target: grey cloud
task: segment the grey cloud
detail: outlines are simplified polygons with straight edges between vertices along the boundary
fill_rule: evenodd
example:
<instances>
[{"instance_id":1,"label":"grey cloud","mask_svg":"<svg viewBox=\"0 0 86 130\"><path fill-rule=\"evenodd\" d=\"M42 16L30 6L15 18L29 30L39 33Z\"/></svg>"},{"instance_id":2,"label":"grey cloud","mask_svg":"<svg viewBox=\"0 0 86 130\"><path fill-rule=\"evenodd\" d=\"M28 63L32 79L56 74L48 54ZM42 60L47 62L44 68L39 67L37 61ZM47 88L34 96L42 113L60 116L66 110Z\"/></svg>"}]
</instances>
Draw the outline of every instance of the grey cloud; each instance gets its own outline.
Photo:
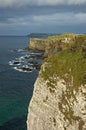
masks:
<instances>
[{"instance_id":1,"label":"grey cloud","mask_svg":"<svg viewBox=\"0 0 86 130\"><path fill-rule=\"evenodd\" d=\"M36 26L41 26L48 25L46 26L51 25L70 25L85 24L86 22L86 13L79 13L67 12L63 13L63 12L61 13L48 14L40 15L29 15L25 16L17 17L8 18L7 21L2 23L1 21L0 24L1 25L5 25L7 24L19 26L33 26L31 27Z\"/></svg>"},{"instance_id":2,"label":"grey cloud","mask_svg":"<svg viewBox=\"0 0 86 130\"><path fill-rule=\"evenodd\" d=\"M80 32L84 30L84 32L86 32L85 27L86 29L86 0L64 0L25 0L0 0L0 34L9 34L13 33L13 35L15 30L15 34L20 33L21 35L21 33L23 34L27 32L52 32L57 31L55 32L67 31L76 30L74 31ZM17 8L20 7L22 8ZM1 8L2 7L4 8ZM12 8L9 8L10 7Z\"/></svg>"},{"instance_id":3,"label":"grey cloud","mask_svg":"<svg viewBox=\"0 0 86 130\"><path fill-rule=\"evenodd\" d=\"M52 25L56 24L54 25L69 25L67 24L71 25L72 24L73 25L86 23L86 13L80 13L66 12L65 13L61 12L63 13L59 13L44 15L36 15L32 17L33 22L37 23L41 23L42 26L43 24L46 25L44 24L48 25L48 24Z\"/></svg>"},{"instance_id":4,"label":"grey cloud","mask_svg":"<svg viewBox=\"0 0 86 130\"><path fill-rule=\"evenodd\" d=\"M79 5L86 4L86 0L0 0L0 7L19 7L27 5L33 6L31 5L40 6L49 6L64 5Z\"/></svg>"},{"instance_id":5,"label":"grey cloud","mask_svg":"<svg viewBox=\"0 0 86 130\"><path fill-rule=\"evenodd\" d=\"M42 17L42 20L44 16L47 20L48 17L50 20L51 16L52 18L55 16L52 16L58 13L60 15L60 14L65 14L65 17L69 17L67 16L68 12L70 12L68 13L72 12L72 14L81 14L79 13L84 14L86 13L86 7L84 6L68 6L70 7L66 6L60 6L56 7L57 6L53 7L28 7L21 9L23 8L16 8L18 9L10 8L0 9L0 22L5 23L13 22L11 21L13 20L17 19L16 20L15 22L19 20L19 18L21 22L23 18L25 22L25 19L27 23L27 19L26 19L27 17L30 22L32 19L32 17L35 19L39 18L38 19ZM61 16L63 17L62 15ZM52 19L51 20L52 22Z\"/></svg>"}]
</instances>

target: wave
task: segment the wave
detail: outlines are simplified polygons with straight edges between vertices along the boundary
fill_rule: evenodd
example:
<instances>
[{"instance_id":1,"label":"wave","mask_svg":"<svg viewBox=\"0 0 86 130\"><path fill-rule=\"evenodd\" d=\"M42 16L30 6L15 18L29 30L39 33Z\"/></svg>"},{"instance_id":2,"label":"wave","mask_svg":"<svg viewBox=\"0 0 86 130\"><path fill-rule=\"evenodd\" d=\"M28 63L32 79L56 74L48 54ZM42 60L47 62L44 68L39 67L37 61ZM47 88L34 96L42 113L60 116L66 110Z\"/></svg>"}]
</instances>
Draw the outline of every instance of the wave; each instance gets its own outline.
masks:
<instances>
[{"instance_id":1,"label":"wave","mask_svg":"<svg viewBox=\"0 0 86 130\"><path fill-rule=\"evenodd\" d=\"M24 66L18 67L14 67L14 69L20 72L32 72L33 68L26 65Z\"/></svg>"},{"instance_id":2,"label":"wave","mask_svg":"<svg viewBox=\"0 0 86 130\"><path fill-rule=\"evenodd\" d=\"M42 54L44 53L40 52L36 51L37 52L31 51L27 51L23 49L17 49L19 50L15 49L13 50L19 52L24 52L24 54L21 53L18 55L22 55L18 58L13 59L15 60L9 61L9 65L12 66L13 66L14 69L20 72L32 72L33 69L39 70L41 61L39 60L42 58Z\"/></svg>"},{"instance_id":3,"label":"wave","mask_svg":"<svg viewBox=\"0 0 86 130\"><path fill-rule=\"evenodd\" d=\"M15 49L11 50L11 52L22 52L26 50L23 49Z\"/></svg>"},{"instance_id":4,"label":"wave","mask_svg":"<svg viewBox=\"0 0 86 130\"><path fill-rule=\"evenodd\" d=\"M9 61L9 65L21 65L20 61L12 60L14 61Z\"/></svg>"}]
</instances>

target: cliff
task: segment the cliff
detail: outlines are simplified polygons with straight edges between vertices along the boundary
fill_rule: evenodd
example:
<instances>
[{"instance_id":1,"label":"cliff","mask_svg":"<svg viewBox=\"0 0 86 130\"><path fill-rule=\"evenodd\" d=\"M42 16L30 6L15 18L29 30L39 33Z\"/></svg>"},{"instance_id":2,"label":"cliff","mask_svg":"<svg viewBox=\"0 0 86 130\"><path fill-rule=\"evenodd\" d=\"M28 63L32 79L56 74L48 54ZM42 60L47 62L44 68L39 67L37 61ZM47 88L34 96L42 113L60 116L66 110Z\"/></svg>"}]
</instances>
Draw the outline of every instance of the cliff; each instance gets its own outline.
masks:
<instances>
[{"instance_id":1,"label":"cliff","mask_svg":"<svg viewBox=\"0 0 86 130\"><path fill-rule=\"evenodd\" d=\"M76 39L75 37L73 44L72 44L64 49L54 53L47 58L43 63L40 70L39 75L35 83L34 88L33 94L29 107L28 111L27 124L27 129L30 130L85 130L86 128L86 35L79 35Z\"/></svg>"},{"instance_id":2,"label":"cliff","mask_svg":"<svg viewBox=\"0 0 86 130\"><path fill-rule=\"evenodd\" d=\"M45 50L45 49L51 41L46 39L42 39L34 38L30 38L30 42L29 47L31 49L44 50Z\"/></svg>"},{"instance_id":3,"label":"cliff","mask_svg":"<svg viewBox=\"0 0 86 130\"><path fill-rule=\"evenodd\" d=\"M52 55L52 54L62 50L64 50L71 46L73 46L74 42L78 35L79 34L65 33L64 34L53 36L48 36L48 38L46 39L32 38L30 38L30 40L29 47L27 48L37 50L41 50L45 51L44 56L47 56Z\"/></svg>"}]
</instances>

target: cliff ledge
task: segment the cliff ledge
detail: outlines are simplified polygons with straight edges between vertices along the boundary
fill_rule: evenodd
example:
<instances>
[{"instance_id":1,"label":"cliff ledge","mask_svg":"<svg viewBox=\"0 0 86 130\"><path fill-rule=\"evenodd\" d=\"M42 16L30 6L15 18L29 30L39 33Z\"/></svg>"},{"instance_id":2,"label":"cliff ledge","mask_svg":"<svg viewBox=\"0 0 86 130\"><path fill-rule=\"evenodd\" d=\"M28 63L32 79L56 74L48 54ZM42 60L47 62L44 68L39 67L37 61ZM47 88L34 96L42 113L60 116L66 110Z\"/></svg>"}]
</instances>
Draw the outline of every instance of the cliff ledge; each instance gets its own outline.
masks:
<instances>
[{"instance_id":1,"label":"cliff ledge","mask_svg":"<svg viewBox=\"0 0 86 130\"><path fill-rule=\"evenodd\" d=\"M70 39L66 42L62 42L63 38L63 36L59 39L61 43L68 43L65 45L70 44L64 49L56 50L55 52L48 56L48 57L43 63L40 70L39 75L35 83L34 88L33 95L28 109L27 124L27 130L86 130L86 35L77 35L77 36L72 39L73 40ZM56 49L51 47L49 50L47 48L47 53ZM55 35L55 37L51 37L51 39L55 38L57 40Z\"/></svg>"}]
</instances>

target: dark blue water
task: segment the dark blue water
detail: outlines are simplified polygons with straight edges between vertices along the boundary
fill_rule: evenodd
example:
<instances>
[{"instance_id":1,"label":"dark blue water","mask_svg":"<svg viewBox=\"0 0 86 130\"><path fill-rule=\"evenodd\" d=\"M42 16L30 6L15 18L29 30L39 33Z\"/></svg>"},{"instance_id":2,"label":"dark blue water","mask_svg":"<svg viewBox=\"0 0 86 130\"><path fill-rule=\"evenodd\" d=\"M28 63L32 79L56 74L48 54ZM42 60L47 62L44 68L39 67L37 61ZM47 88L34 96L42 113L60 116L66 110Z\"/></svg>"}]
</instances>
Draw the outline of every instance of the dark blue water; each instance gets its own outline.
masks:
<instances>
[{"instance_id":1,"label":"dark blue water","mask_svg":"<svg viewBox=\"0 0 86 130\"><path fill-rule=\"evenodd\" d=\"M18 51L20 50L18 49L22 49L28 46L29 37L0 37L0 130L26 130L27 111L28 109L29 102L31 98L33 90L33 85L37 77L38 73L38 71L34 69L34 71L26 73L24 72L20 72L12 68L15 67L10 65L9 66L9 61L11 61L15 59L23 56L28 54L29 52L25 50Z\"/></svg>"}]
</instances>

